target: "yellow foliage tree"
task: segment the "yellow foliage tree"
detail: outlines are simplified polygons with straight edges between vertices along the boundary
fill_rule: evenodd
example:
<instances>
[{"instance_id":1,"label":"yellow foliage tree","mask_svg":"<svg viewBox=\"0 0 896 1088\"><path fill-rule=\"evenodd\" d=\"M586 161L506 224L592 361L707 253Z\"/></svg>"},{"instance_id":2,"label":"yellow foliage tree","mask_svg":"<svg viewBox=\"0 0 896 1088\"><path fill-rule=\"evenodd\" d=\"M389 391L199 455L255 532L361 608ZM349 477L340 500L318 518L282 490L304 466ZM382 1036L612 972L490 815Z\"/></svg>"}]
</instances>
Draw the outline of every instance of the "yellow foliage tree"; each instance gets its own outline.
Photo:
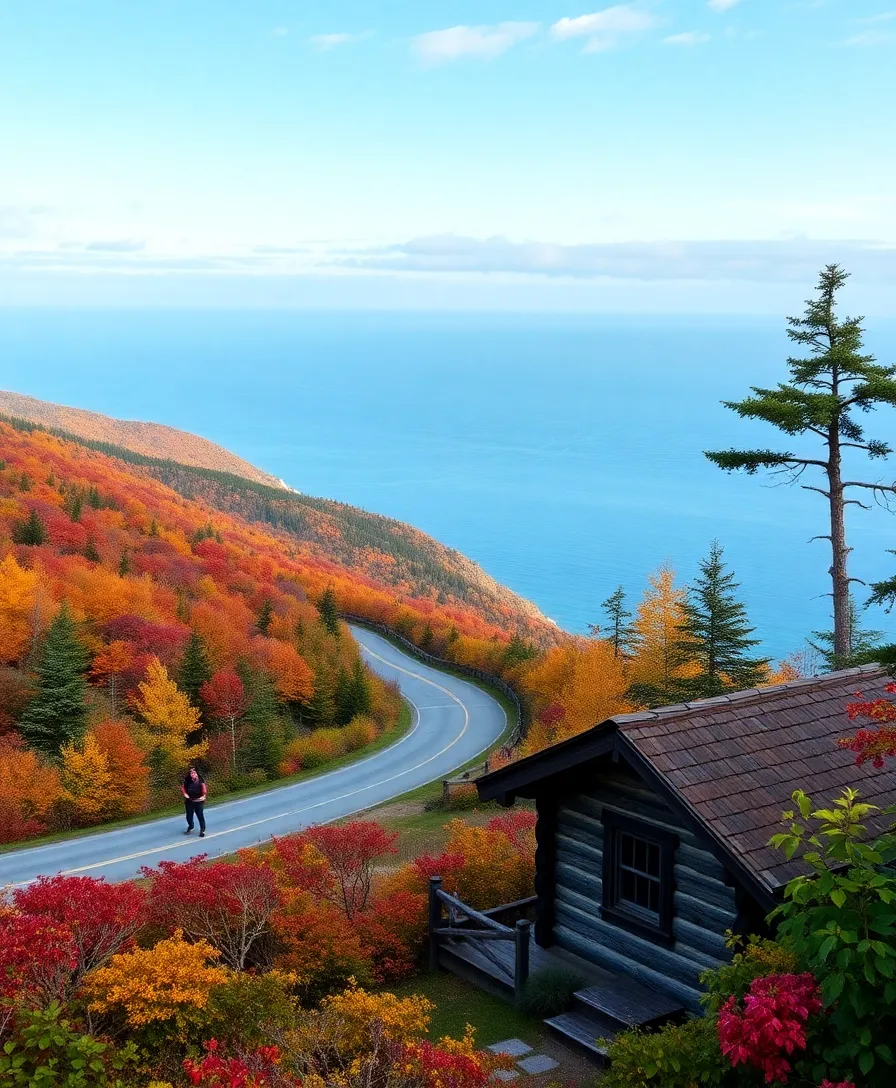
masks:
<instances>
[{"instance_id":1,"label":"yellow foliage tree","mask_svg":"<svg viewBox=\"0 0 896 1088\"><path fill-rule=\"evenodd\" d=\"M0 662L19 664L26 658L34 641L44 628L54 607L52 599L39 570L26 569L21 566L13 555L9 554L0 563Z\"/></svg>"},{"instance_id":2,"label":"yellow foliage tree","mask_svg":"<svg viewBox=\"0 0 896 1088\"><path fill-rule=\"evenodd\" d=\"M190 704L189 699L169 676L166 669L156 657L147 666L146 679L138 685L138 692L133 698L133 705L143 721L135 730L135 738L148 754L158 780L165 781L172 774L183 770L193 760L205 753L206 743L190 745L187 741L188 735L199 728L200 712Z\"/></svg>"},{"instance_id":3,"label":"yellow foliage tree","mask_svg":"<svg viewBox=\"0 0 896 1088\"><path fill-rule=\"evenodd\" d=\"M72 805L77 822L82 825L91 825L102 821L113 809L115 800L113 795L114 783L107 756L100 746L94 734L88 733L81 743L62 746L60 754L60 773L63 799Z\"/></svg>"},{"instance_id":4,"label":"yellow foliage tree","mask_svg":"<svg viewBox=\"0 0 896 1088\"><path fill-rule=\"evenodd\" d=\"M634 622L638 647L629 665L629 675L632 695L638 702L652 706L676 702L676 680L692 675L697 671L696 665L682 664L676 645L681 636L679 628L684 619L683 606L686 590L675 586L675 571L665 563L657 572L649 577L649 585L637 610Z\"/></svg>"},{"instance_id":5,"label":"yellow foliage tree","mask_svg":"<svg viewBox=\"0 0 896 1088\"><path fill-rule=\"evenodd\" d=\"M113 956L108 963L87 975L85 987L90 1009L94 1012L123 1014L129 1026L138 1029L154 1024L168 1024L183 1033L203 1023L205 1010L214 989L228 981L231 972L215 964L221 954L206 941L186 942L180 930L170 938L159 942L149 949L140 948Z\"/></svg>"},{"instance_id":6,"label":"yellow foliage tree","mask_svg":"<svg viewBox=\"0 0 896 1088\"><path fill-rule=\"evenodd\" d=\"M628 683L624 659L615 655L611 642L599 639L575 639L550 649L543 657L523 678L523 685L533 699L539 712L551 707L561 708L559 714L546 714L534 723L527 736L523 748L524 754L529 754L595 726L607 718L631 709L627 696Z\"/></svg>"}]
</instances>

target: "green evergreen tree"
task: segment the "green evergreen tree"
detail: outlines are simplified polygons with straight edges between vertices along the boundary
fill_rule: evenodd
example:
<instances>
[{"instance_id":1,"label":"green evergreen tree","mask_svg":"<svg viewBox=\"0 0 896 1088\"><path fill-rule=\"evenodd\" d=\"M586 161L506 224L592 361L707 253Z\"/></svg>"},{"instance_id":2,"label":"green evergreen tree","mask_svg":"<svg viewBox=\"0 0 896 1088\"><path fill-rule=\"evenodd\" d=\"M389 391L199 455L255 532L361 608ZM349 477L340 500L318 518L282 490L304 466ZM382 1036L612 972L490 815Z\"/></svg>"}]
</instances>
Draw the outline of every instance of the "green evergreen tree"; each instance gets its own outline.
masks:
<instances>
[{"instance_id":1,"label":"green evergreen tree","mask_svg":"<svg viewBox=\"0 0 896 1088\"><path fill-rule=\"evenodd\" d=\"M98 510L102 508L102 500L98 490L95 485L90 487L87 496L87 501L91 508Z\"/></svg>"},{"instance_id":2,"label":"green evergreen tree","mask_svg":"<svg viewBox=\"0 0 896 1088\"><path fill-rule=\"evenodd\" d=\"M47 534L43 521L32 507L28 518L23 522L18 523L13 530L13 541L18 544L32 546L41 546L47 542Z\"/></svg>"},{"instance_id":3,"label":"green evergreen tree","mask_svg":"<svg viewBox=\"0 0 896 1088\"><path fill-rule=\"evenodd\" d=\"M369 681L361 659L357 657L350 674L343 669L338 673L334 698L335 706L335 720L338 725L345 725L356 716L369 714L372 705Z\"/></svg>"},{"instance_id":4,"label":"green evergreen tree","mask_svg":"<svg viewBox=\"0 0 896 1088\"><path fill-rule=\"evenodd\" d=\"M56 757L63 745L80 740L86 730L87 718L85 671L87 666L87 652L77 633L77 627L65 602L50 624L42 649L40 664L36 670L38 681L35 695L24 711L19 726L24 737L31 746L49 756Z\"/></svg>"},{"instance_id":5,"label":"green evergreen tree","mask_svg":"<svg viewBox=\"0 0 896 1088\"><path fill-rule=\"evenodd\" d=\"M855 664L873 660L875 656L875 651L880 648L885 636L883 631L864 628L855 600L851 594L849 604L849 614L851 653L846 659L841 658L834 652L834 631L816 631L812 633L812 639L807 640L812 649L819 655L826 668L831 671L850 667Z\"/></svg>"},{"instance_id":6,"label":"green evergreen tree","mask_svg":"<svg viewBox=\"0 0 896 1088\"><path fill-rule=\"evenodd\" d=\"M514 634L507 646L501 664L502 672L523 664L537 656L537 651L533 645Z\"/></svg>"},{"instance_id":7,"label":"green evergreen tree","mask_svg":"<svg viewBox=\"0 0 896 1088\"><path fill-rule=\"evenodd\" d=\"M21 474L18 485L20 490L24 492L30 491L32 486L30 478L27 473L23 471Z\"/></svg>"},{"instance_id":8,"label":"green evergreen tree","mask_svg":"<svg viewBox=\"0 0 896 1088\"><path fill-rule=\"evenodd\" d=\"M273 615L273 606L270 598L265 598L261 606L256 622L256 631L263 636L268 636Z\"/></svg>"},{"instance_id":9,"label":"green evergreen tree","mask_svg":"<svg viewBox=\"0 0 896 1088\"><path fill-rule=\"evenodd\" d=\"M431 649L434 637L434 633L430 623L427 622L422 633L418 643L420 649L429 652Z\"/></svg>"},{"instance_id":10,"label":"green evergreen tree","mask_svg":"<svg viewBox=\"0 0 896 1088\"><path fill-rule=\"evenodd\" d=\"M334 686L326 675L322 671L318 671L315 676L314 693L306 707L300 708L300 712L302 720L315 727L330 725L334 722L336 715L336 706Z\"/></svg>"},{"instance_id":11,"label":"green evergreen tree","mask_svg":"<svg viewBox=\"0 0 896 1088\"><path fill-rule=\"evenodd\" d=\"M192 631L184 649L175 678L178 686L189 698L193 706L202 709L200 691L203 684L212 678L213 672L204 640L198 632Z\"/></svg>"},{"instance_id":12,"label":"green evergreen tree","mask_svg":"<svg viewBox=\"0 0 896 1088\"><path fill-rule=\"evenodd\" d=\"M84 553L85 558L92 562L97 563L101 562L101 558L93 538L89 538L84 549Z\"/></svg>"},{"instance_id":13,"label":"green evergreen tree","mask_svg":"<svg viewBox=\"0 0 896 1088\"><path fill-rule=\"evenodd\" d=\"M629 622L632 618L632 612L626 608L626 595L624 587L620 585L614 593L600 604L608 621L604 629L606 633L601 636L601 628L597 625L590 625L592 635L604 638L612 644L615 657L629 657L633 651L636 639L635 627Z\"/></svg>"},{"instance_id":14,"label":"green evergreen tree","mask_svg":"<svg viewBox=\"0 0 896 1088\"><path fill-rule=\"evenodd\" d=\"M83 507L83 495L80 488L75 488L70 491L66 499L64 506L72 522L76 522L80 521Z\"/></svg>"},{"instance_id":15,"label":"green evergreen tree","mask_svg":"<svg viewBox=\"0 0 896 1088\"><path fill-rule=\"evenodd\" d=\"M249 728L244 748L244 760L247 771L262 770L270 780L277 777L284 750L284 730L280 719L276 690L270 677L264 672L243 667L239 672L248 696L248 706L243 720Z\"/></svg>"},{"instance_id":16,"label":"green evergreen tree","mask_svg":"<svg viewBox=\"0 0 896 1088\"><path fill-rule=\"evenodd\" d=\"M125 577L131 573L131 568L128 551L126 548L122 552L118 568L118 573L121 578Z\"/></svg>"},{"instance_id":17,"label":"green evergreen tree","mask_svg":"<svg viewBox=\"0 0 896 1088\"><path fill-rule=\"evenodd\" d=\"M157 537L159 532L157 521L153 517L149 530L148 535L151 537Z\"/></svg>"},{"instance_id":18,"label":"green evergreen tree","mask_svg":"<svg viewBox=\"0 0 896 1088\"><path fill-rule=\"evenodd\" d=\"M332 587L328 586L319 599L317 606L321 621L326 630L335 637L339 637L339 613L337 600Z\"/></svg>"},{"instance_id":19,"label":"green evergreen tree","mask_svg":"<svg viewBox=\"0 0 896 1088\"><path fill-rule=\"evenodd\" d=\"M695 662L699 669L695 676L677 681L682 697L691 699L712 697L728 691L750 688L762 682L769 659L748 657L749 652L760 640L750 637L755 629L749 626L745 606L736 599L735 592L740 586L734 580L734 573L725 569L722 546L714 540L707 557L700 564L700 573L693 586L688 588L687 598L683 606L684 618L675 650L677 658L682 662Z\"/></svg>"},{"instance_id":20,"label":"green evergreen tree","mask_svg":"<svg viewBox=\"0 0 896 1088\"><path fill-rule=\"evenodd\" d=\"M831 575L833 603L834 653L839 661L851 656L849 609L850 583L847 562L851 549L847 543L845 515L847 505L867 506L851 496L856 488L887 501L896 495L896 484L857 479L851 470L844 481L844 450L862 451L871 459L884 459L893 452L889 442L866 437L861 418L880 405L896 406L896 366L877 365L873 356L864 353L862 318L840 318L836 311L837 295L849 276L839 265L827 265L820 275L816 298L808 300L803 318L789 318L788 338L808 352L808 358L788 358L790 381L771 388L752 387L752 395L739 402L723 402L743 418L768 422L789 437L799 437L821 448L800 452L766 449L707 451L705 455L723 470L754 474L761 469L782 474L805 489L821 494L828 506L826 532L815 537L829 541L832 552Z\"/></svg>"}]
</instances>

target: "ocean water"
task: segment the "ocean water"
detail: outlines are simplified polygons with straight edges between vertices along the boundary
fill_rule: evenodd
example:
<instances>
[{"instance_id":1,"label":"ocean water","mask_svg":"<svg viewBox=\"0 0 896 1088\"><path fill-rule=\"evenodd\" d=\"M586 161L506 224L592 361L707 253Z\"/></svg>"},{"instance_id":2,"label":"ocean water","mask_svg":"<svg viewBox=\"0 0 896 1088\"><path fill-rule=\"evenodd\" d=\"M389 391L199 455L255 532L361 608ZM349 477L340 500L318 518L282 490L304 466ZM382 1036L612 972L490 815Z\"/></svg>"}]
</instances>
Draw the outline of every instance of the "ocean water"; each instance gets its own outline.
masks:
<instances>
[{"instance_id":1,"label":"ocean water","mask_svg":"<svg viewBox=\"0 0 896 1088\"><path fill-rule=\"evenodd\" d=\"M0 387L125 418L154 420L203 434L308 493L335 498L409 522L472 557L499 580L536 602L548 616L575 632L600 619L599 603L621 583L636 600L650 571L669 560L685 583L715 537L722 541L766 653L779 657L800 648L807 633L829 625L828 546L808 538L825 531L826 507L819 495L764 479L728 476L707 462L701 451L733 445L781 446L772 429L741 421L719 403L783 378L788 345L782 319L366 313L0 310ZM896 572L896 514L849 509L853 574L868 581ZM867 342L883 361L896 361L896 322L871 322ZM873 434L896 438L896 412L882 410L869 419ZM877 608L865 614L868 624L896 635L895 621ZM876 465L870 478L896 477L896 467ZM783 445L810 449L797 439Z\"/></svg>"}]
</instances>

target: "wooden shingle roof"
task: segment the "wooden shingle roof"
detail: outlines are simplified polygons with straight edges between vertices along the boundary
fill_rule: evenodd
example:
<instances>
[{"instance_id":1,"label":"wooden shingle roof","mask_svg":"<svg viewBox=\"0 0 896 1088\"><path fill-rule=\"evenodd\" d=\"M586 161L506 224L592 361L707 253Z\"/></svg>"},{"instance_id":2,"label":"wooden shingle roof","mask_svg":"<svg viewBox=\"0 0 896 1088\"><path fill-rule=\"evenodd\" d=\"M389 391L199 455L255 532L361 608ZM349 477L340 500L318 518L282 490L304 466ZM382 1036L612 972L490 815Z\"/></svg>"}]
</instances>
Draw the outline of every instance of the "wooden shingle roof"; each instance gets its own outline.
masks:
<instances>
[{"instance_id":1,"label":"wooden shingle roof","mask_svg":"<svg viewBox=\"0 0 896 1088\"><path fill-rule=\"evenodd\" d=\"M896 801L896 770L892 766L876 769L869 763L856 766L854 753L837 747L838 738L854 733L858 725L848 721L844 707L860 692L865 699L884 695L884 685L892 680L882 668L871 666L651 712L614 718L617 727L699 816L768 887L776 888L800 870L767 844L770 837L781 829L781 812L792 808L792 792L802 788L820 807L849 785L861 790L862 800L883 807Z\"/></svg>"},{"instance_id":2,"label":"wooden shingle roof","mask_svg":"<svg viewBox=\"0 0 896 1088\"><path fill-rule=\"evenodd\" d=\"M882 807L896 803L896 767L876 768L869 763L857 767L854 753L837 747L838 738L854 733L859 723L850 723L844 708L860 694L866 699L879 698L892 678L879 666L866 666L817 677L613 718L577 736L482 778L477 784L483 797L507 796L517 792L531 794L534 783L614 750L625 756L627 750L660 779L681 804L739 864L770 892L778 888L801 869L767 844L771 836L782 829L781 813L793 808L792 793L800 788L820 807L850 785L860 790L862 800Z\"/></svg>"}]
</instances>

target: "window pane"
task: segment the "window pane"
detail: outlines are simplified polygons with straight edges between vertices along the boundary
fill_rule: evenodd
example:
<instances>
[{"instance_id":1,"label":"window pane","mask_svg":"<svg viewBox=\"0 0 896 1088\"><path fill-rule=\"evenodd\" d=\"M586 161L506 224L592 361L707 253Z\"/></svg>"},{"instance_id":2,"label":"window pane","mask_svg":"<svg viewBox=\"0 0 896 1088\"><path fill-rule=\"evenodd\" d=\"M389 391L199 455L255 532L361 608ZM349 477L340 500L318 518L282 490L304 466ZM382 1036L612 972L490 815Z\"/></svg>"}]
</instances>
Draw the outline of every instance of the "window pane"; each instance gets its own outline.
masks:
<instances>
[{"instance_id":1,"label":"window pane","mask_svg":"<svg viewBox=\"0 0 896 1088\"><path fill-rule=\"evenodd\" d=\"M650 843L648 850L648 857L646 871L651 875L657 878L660 876L660 848L658 844Z\"/></svg>"},{"instance_id":2,"label":"window pane","mask_svg":"<svg viewBox=\"0 0 896 1088\"><path fill-rule=\"evenodd\" d=\"M635 874L628 870L622 870L621 874L620 891L620 898L632 902L636 902L636 878Z\"/></svg>"},{"instance_id":3,"label":"window pane","mask_svg":"<svg viewBox=\"0 0 896 1088\"><path fill-rule=\"evenodd\" d=\"M647 871L647 859L648 845L644 839L636 839L635 856L635 868L641 872Z\"/></svg>"},{"instance_id":4,"label":"window pane","mask_svg":"<svg viewBox=\"0 0 896 1088\"><path fill-rule=\"evenodd\" d=\"M634 867L634 849L635 845L634 838L627 834L623 833L620 837L621 843L621 863L626 866L630 867Z\"/></svg>"}]
</instances>

